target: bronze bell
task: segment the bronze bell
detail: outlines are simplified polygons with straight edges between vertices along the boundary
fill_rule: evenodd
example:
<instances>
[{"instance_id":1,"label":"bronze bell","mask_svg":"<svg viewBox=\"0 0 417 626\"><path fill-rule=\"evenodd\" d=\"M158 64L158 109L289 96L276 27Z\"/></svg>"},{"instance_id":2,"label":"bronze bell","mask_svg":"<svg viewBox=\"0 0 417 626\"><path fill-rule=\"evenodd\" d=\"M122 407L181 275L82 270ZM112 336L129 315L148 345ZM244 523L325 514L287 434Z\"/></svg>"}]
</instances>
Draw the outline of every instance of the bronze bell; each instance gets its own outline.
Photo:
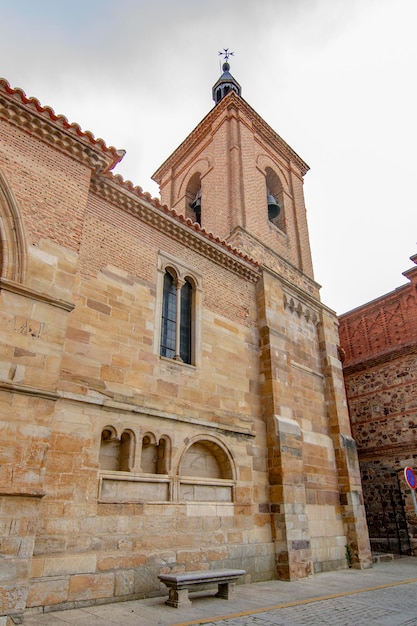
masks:
<instances>
[{"instance_id":1,"label":"bronze bell","mask_svg":"<svg viewBox=\"0 0 417 626\"><path fill-rule=\"evenodd\" d=\"M190 203L190 209L191 207L194 211L196 215L196 220L201 226L201 189L199 189L195 197L194 201Z\"/></svg>"},{"instance_id":2,"label":"bronze bell","mask_svg":"<svg viewBox=\"0 0 417 626\"><path fill-rule=\"evenodd\" d=\"M279 214L281 209L279 205L277 203L273 195L271 194L267 194L268 217L270 221L277 217Z\"/></svg>"}]
</instances>

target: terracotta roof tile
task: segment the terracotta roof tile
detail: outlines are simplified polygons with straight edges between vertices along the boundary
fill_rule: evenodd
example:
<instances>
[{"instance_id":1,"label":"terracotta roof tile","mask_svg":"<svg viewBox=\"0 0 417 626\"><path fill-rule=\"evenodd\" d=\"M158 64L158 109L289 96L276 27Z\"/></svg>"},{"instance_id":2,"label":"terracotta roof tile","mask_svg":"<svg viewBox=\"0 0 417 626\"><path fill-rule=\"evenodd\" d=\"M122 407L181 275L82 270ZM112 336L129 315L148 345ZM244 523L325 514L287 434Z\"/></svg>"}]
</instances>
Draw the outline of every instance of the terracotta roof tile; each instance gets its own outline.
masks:
<instances>
[{"instance_id":1,"label":"terracotta roof tile","mask_svg":"<svg viewBox=\"0 0 417 626\"><path fill-rule=\"evenodd\" d=\"M111 158L109 169L114 168L117 163L120 162L125 154L125 150L118 150L112 146L107 146L103 139L94 137L93 133L89 131L83 131L78 123L70 123L64 115L56 114L51 107L42 105L36 97L28 97L22 89L18 88L12 88L6 79L0 78L0 88L8 94L21 101L22 103L30 108L35 109L38 113L56 123L64 129L74 135L74 134L80 138L87 141L92 145L102 150L107 156Z\"/></svg>"}]
</instances>

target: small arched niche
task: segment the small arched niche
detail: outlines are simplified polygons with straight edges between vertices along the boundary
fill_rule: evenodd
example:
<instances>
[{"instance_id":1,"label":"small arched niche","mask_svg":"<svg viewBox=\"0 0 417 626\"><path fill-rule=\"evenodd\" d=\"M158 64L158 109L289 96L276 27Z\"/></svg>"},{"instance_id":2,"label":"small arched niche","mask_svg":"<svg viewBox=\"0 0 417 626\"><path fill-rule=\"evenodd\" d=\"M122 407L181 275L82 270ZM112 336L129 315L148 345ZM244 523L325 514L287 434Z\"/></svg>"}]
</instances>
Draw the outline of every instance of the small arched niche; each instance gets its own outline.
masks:
<instances>
[{"instance_id":1,"label":"small arched niche","mask_svg":"<svg viewBox=\"0 0 417 626\"><path fill-rule=\"evenodd\" d=\"M141 467L141 468L144 473L148 473L157 474L157 445L155 437L152 433L146 433L142 439Z\"/></svg>"},{"instance_id":2,"label":"small arched niche","mask_svg":"<svg viewBox=\"0 0 417 626\"><path fill-rule=\"evenodd\" d=\"M118 471L120 464L120 441L117 437L116 432L112 426L107 426L102 430L101 437L99 459L99 465L101 470Z\"/></svg>"},{"instance_id":3,"label":"small arched niche","mask_svg":"<svg viewBox=\"0 0 417 626\"><path fill-rule=\"evenodd\" d=\"M141 468L144 473L157 474L167 474L169 470L169 462L171 451L171 442L168 436L161 436L158 443L154 434L149 432L144 435L142 441Z\"/></svg>"},{"instance_id":4,"label":"small arched niche","mask_svg":"<svg viewBox=\"0 0 417 626\"><path fill-rule=\"evenodd\" d=\"M134 443L135 442L134 435L131 431L125 430L119 440L115 429L111 426L107 426L102 430L101 437L99 459L99 465L101 470L114 471L130 471L133 465Z\"/></svg>"},{"instance_id":5,"label":"small arched niche","mask_svg":"<svg viewBox=\"0 0 417 626\"><path fill-rule=\"evenodd\" d=\"M286 233L286 227L285 212L283 188L279 177L271 168L267 167L265 171L266 177L266 196L272 196L279 207L278 215L268 210L268 206L267 204L268 218L271 223L272 223L283 232Z\"/></svg>"},{"instance_id":6,"label":"small arched niche","mask_svg":"<svg viewBox=\"0 0 417 626\"><path fill-rule=\"evenodd\" d=\"M157 474L168 474L169 470L170 461L171 453L171 441L169 437L164 435L159 439L159 443L157 449Z\"/></svg>"},{"instance_id":7,"label":"small arched niche","mask_svg":"<svg viewBox=\"0 0 417 626\"><path fill-rule=\"evenodd\" d=\"M133 465L134 451L134 441L135 443L134 435L131 431L127 430L122 433L120 441L119 467L120 471L130 471Z\"/></svg>"},{"instance_id":8,"label":"small arched niche","mask_svg":"<svg viewBox=\"0 0 417 626\"><path fill-rule=\"evenodd\" d=\"M184 454L180 467L180 475L186 477L198 477L210 479L226 479L233 480L233 475L232 466L229 458L225 451L217 444L208 440L199 440L191 445Z\"/></svg>"}]
</instances>

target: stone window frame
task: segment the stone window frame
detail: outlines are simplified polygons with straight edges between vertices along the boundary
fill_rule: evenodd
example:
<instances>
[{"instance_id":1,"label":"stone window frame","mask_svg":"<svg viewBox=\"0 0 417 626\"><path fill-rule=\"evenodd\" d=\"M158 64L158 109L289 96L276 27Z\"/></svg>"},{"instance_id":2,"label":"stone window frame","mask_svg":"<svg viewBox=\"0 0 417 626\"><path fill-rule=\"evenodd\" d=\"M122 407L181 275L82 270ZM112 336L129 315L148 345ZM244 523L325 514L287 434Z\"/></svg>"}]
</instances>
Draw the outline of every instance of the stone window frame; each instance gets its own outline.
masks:
<instances>
[{"instance_id":1,"label":"stone window frame","mask_svg":"<svg viewBox=\"0 0 417 626\"><path fill-rule=\"evenodd\" d=\"M154 353L158 355L161 360L177 363L187 367L196 367L200 364L201 358L201 335L203 294L202 287L202 276L179 259L163 252L159 251L158 255L155 317ZM165 272L169 272L174 279L177 289L181 290L182 285L187 281L191 284L192 288L191 319L191 363L185 363L181 358L179 353L180 341L180 329L177 325L176 336L176 343L175 354L173 358L168 357L161 355L161 344L162 322ZM180 306L180 290L177 298L177 320L181 318L178 312Z\"/></svg>"},{"instance_id":2,"label":"stone window frame","mask_svg":"<svg viewBox=\"0 0 417 626\"><path fill-rule=\"evenodd\" d=\"M163 302L161 318L161 330L160 355L164 357L169 358L190 364L192 363L192 345L193 296L194 284L187 276L183 281L179 279L176 271L168 267L164 274Z\"/></svg>"}]
</instances>

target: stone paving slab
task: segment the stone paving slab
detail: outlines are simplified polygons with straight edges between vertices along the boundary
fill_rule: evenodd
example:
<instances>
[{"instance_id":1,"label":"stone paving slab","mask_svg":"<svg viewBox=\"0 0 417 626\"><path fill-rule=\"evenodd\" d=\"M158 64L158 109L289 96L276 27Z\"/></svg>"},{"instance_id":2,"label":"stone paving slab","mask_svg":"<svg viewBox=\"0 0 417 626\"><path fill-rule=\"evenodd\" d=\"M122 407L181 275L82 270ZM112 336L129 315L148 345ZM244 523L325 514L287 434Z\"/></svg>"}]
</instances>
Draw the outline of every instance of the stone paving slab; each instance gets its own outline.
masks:
<instances>
[{"instance_id":1,"label":"stone paving slab","mask_svg":"<svg viewBox=\"0 0 417 626\"><path fill-rule=\"evenodd\" d=\"M176 609L166 606L162 597L102 605L48 613L25 613L23 626L121 626L189 626L203 624L212 626L417 626L417 557L407 557L388 562L376 563L371 570L344 570L319 574L307 579L292 582L276 581L237 586L235 597L227 601L213 597L216 590L189 594L193 602L191 607Z\"/></svg>"}]
</instances>

